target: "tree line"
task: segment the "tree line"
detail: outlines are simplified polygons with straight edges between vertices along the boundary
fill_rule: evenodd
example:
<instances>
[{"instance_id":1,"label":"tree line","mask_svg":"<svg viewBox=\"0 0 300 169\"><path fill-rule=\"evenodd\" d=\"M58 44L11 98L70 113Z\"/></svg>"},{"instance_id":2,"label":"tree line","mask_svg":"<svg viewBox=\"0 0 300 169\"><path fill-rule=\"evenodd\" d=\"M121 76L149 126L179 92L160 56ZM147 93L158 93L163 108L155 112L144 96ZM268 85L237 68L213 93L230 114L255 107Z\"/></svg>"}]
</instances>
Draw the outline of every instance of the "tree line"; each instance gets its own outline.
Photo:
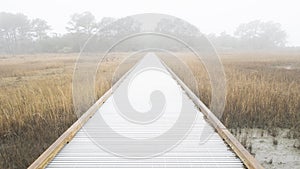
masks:
<instances>
[{"instance_id":1,"label":"tree line","mask_svg":"<svg viewBox=\"0 0 300 169\"><path fill-rule=\"evenodd\" d=\"M12 14L14 13L0 12L0 53L14 54L25 53L30 53L79 52L83 47L87 39L93 35L93 44L88 46L91 51L103 51L113 44L117 39L133 33L137 33L141 31L141 24L131 18L126 18L119 20L109 17L104 17L99 22L91 12L76 13L72 15L66 27L67 33L61 35L51 32L51 27L45 20L38 18L31 19L22 13ZM216 48L232 50L255 50L280 48L285 47L287 34L282 29L280 24L271 21L265 22L257 20L239 25L236 29L233 36L224 32L218 35L214 34L209 34L206 36ZM201 43L205 37L197 34L197 30L192 26L178 19L162 19L157 26L156 31L175 35L187 39L193 43ZM138 43L128 43L118 50L133 50L144 47L135 45ZM154 39L153 44L170 47L168 48L175 50L172 43L164 43ZM110 25L113 22L117 23Z\"/></svg>"}]
</instances>

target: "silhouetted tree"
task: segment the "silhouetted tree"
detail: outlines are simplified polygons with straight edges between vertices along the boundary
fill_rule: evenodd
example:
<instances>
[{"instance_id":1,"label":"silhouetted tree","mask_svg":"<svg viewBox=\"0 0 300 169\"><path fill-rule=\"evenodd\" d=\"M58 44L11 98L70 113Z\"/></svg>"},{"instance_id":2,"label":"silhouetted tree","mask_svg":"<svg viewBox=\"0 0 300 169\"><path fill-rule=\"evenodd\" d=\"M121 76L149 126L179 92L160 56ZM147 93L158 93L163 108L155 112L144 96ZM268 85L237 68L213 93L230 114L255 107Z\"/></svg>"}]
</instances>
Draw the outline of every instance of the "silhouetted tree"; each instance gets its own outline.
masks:
<instances>
[{"instance_id":1,"label":"silhouetted tree","mask_svg":"<svg viewBox=\"0 0 300 169\"><path fill-rule=\"evenodd\" d=\"M113 18L103 18L99 24L99 28L101 28L97 35L97 40L98 46L100 50L106 49L125 37L132 34L139 33L141 30L141 24L137 21L130 17L126 17L118 20L116 20ZM129 40L129 41L122 42L124 43L118 45L118 50L125 51L127 51L137 47L137 43L134 43Z\"/></svg>"},{"instance_id":2,"label":"silhouetted tree","mask_svg":"<svg viewBox=\"0 0 300 169\"><path fill-rule=\"evenodd\" d=\"M50 34L50 27L45 20L39 19L29 19L24 14L16 13L18 14L0 12L0 53L8 53L12 54L19 53L46 52L80 52L86 41L90 40L87 46L85 46L85 50L90 51L105 51L118 41L129 35L141 32L141 24L136 20L130 17L119 19L108 17L104 17L101 21L97 21L93 14L89 12L76 13L71 16L66 28L68 33L60 35L56 34ZM217 49L236 50L245 49L270 49L280 47L284 47L286 43L286 34L282 29L280 23L268 22L264 22L257 20L248 23L242 24L235 31L234 36L223 32L219 35L209 34L208 37ZM159 21L154 31L176 37L185 41L188 45L205 49L210 45L196 27L180 19L164 18ZM165 36L157 37L159 36L151 34L146 36L126 40L119 44L115 51L126 51L142 49L147 47L154 48L164 48L172 51L188 49L173 39Z\"/></svg>"},{"instance_id":3,"label":"silhouetted tree","mask_svg":"<svg viewBox=\"0 0 300 169\"><path fill-rule=\"evenodd\" d=\"M236 29L235 34L239 39L242 48L259 49L278 47L282 47L285 46L286 42L286 33L281 29L281 25L279 23L275 23L271 21L267 22L264 22L257 20L248 23L242 24Z\"/></svg>"},{"instance_id":4,"label":"silhouetted tree","mask_svg":"<svg viewBox=\"0 0 300 169\"><path fill-rule=\"evenodd\" d=\"M40 40L46 39L48 37L47 32L48 31L51 29L50 27L45 20L44 20L37 18L38 19L34 19L31 21L31 25L32 35L35 39Z\"/></svg>"},{"instance_id":5,"label":"silhouetted tree","mask_svg":"<svg viewBox=\"0 0 300 169\"><path fill-rule=\"evenodd\" d=\"M68 26L65 28L71 33L80 33L90 35L96 31L97 29L97 25L96 20L93 14L89 12L84 12L79 14L77 13L76 13L71 16L71 20L68 22Z\"/></svg>"},{"instance_id":6,"label":"silhouetted tree","mask_svg":"<svg viewBox=\"0 0 300 169\"><path fill-rule=\"evenodd\" d=\"M194 26L187 22L180 19L168 18L164 18L159 21L156 28L156 31L165 34L173 36L183 41L189 45L196 47L194 46L196 46L200 48L207 48L208 43L207 45L205 38L201 32ZM176 41L169 40L165 40L165 42L157 42L160 44L165 46L165 48L172 50L180 50L186 47L183 45Z\"/></svg>"},{"instance_id":7,"label":"silhouetted tree","mask_svg":"<svg viewBox=\"0 0 300 169\"><path fill-rule=\"evenodd\" d=\"M82 48L87 39L98 30L98 26L95 18L93 14L89 12L84 12L79 14L77 13L76 13L72 15L67 27L66 28L73 40L69 42L73 43L71 45L74 51L79 52Z\"/></svg>"},{"instance_id":8,"label":"silhouetted tree","mask_svg":"<svg viewBox=\"0 0 300 169\"><path fill-rule=\"evenodd\" d=\"M7 52L14 54L15 52L23 50L20 48L21 44L25 44L31 38L30 35L30 22L27 17L23 14L14 14L2 12L0 14L0 31L2 36L0 37L3 44L0 46L3 46Z\"/></svg>"}]
</instances>

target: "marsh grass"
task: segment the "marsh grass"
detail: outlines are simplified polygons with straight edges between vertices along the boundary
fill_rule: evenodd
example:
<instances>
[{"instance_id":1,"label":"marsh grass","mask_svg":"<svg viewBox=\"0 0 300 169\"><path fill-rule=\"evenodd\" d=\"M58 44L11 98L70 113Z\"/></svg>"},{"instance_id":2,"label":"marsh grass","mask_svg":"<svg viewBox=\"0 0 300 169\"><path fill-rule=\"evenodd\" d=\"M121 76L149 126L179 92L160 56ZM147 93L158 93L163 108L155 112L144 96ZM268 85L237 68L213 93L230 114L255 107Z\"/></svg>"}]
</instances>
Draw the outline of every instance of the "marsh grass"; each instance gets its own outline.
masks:
<instances>
[{"instance_id":1,"label":"marsh grass","mask_svg":"<svg viewBox=\"0 0 300 169\"><path fill-rule=\"evenodd\" d=\"M6 57L0 62L0 119L0 168L26 168L45 150L70 126L77 120L77 116L74 112L72 97L72 78L74 66L77 54L62 55L45 54L36 56L30 55L26 56ZM109 89L112 83L114 72L116 68L123 58L123 54L119 53L108 57L100 67L97 74L96 91L96 96L99 98L103 93ZM134 59L122 65L122 69L117 76L120 76L130 68L134 63Z\"/></svg>"},{"instance_id":2,"label":"marsh grass","mask_svg":"<svg viewBox=\"0 0 300 169\"><path fill-rule=\"evenodd\" d=\"M224 67L226 78L227 93L226 98L226 105L221 120L228 128L260 128L264 129L285 128L290 128L293 132L293 137L300 137L300 53L228 53L230 54L222 53L220 57ZM190 54L183 53L177 55L182 61L188 65L196 78L198 85L199 93L198 95L205 104L209 106L211 97L211 91L209 78L204 66L198 59ZM189 86L189 81L185 73L181 71L180 64L173 59L162 54L161 56L173 71Z\"/></svg>"},{"instance_id":3,"label":"marsh grass","mask_svg":"<svg viewBox=\"0 0 300 169\"><path fill-rule=\"evenodd\" d=\"M43 54L41 55L21 55L14 57L6 56L0 58L0 168L26 168L77 119L73 109L72 94L72 75L75 61L77 54ZM221 59L224 65L227 83L226 107L221 120L228 128L250 128L255 127L269 129L276 127L285 128L290 128L295 131L290 137L300 137L300 54L290 53L242 53L228 54L221 54ZM125 72L135 63L137 59L127 60L115 75L116 68L123 61L125 53L116 53L105 60L98 71L97 78L96 94L98 98ZM178 53L179 58L188 65L197 82L200 99L209 106L211 90L209 79L204 67L198 60L188 53ZM167 64L188 86L191 82L184 69L173 59L159 54ZM190 89L195 90L192 85Z\"/></svg>"}]
</instances>

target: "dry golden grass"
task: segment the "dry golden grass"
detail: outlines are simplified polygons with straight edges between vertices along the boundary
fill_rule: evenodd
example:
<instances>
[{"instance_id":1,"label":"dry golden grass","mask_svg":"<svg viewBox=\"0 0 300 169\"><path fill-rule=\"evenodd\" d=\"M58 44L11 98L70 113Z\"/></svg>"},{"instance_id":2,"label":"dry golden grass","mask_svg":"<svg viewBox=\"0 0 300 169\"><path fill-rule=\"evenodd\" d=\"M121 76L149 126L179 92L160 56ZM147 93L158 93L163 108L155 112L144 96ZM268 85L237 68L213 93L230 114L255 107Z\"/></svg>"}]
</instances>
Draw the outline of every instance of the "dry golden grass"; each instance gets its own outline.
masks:
<instances>
[{"instance_id":1,"label":"dry golden grass","mask_svg":"<svg viewBox=\"0 0 300 169\"><path fill-rule=\"evenodd\" d=\"M0 146L0 168L26 168L74 122L77 118L73 110L72 93L72 77L75 60L78 54L68 55L49 55L44 55L28 56L6 57L0 61ZM100 67L97 78L97 94L99 98L106 90L110 88L115 69L123 59L123 54L120 53L109 56ZM122 65L116 76L119 77L125 72L134 64L135 60L130 60L122 64Z\"/></svg>"},{"instance_id":2,"label":"dry golden grass","mask_svg":"<svg viewBox=\"0 0 300 169\"><path fill-rule=\"evenodd\" d=\"M28 55L12 57L8 56L0 56L0 168L24 168L28 166L55 140L77 119L73 109L72 94L72 75L75 61L77 54L47 54L49 55ZM254 127L267 128L273 127L292 128L300 134L300 54L286 53L271 54L253 53L237 53L233 54L221 54L224 65L227 81L227 102L225 111L221 119L227 127L234 128ZM203 66L189 54L179 54L179 58L187 64L195 75L200 93L200 97L208 106L210 99L210 86L209 79ZM118 53L105 60L98 72L97 84L97 96L99 97L110 87L116 67L124 58L122 53ZM189 85L190 78L174 59L170 59L162 56L168 65ZM115 76L119 77L135 63L137 59L131 59L124 63Z\"/></svg>"},{"instance_id":3,"label":"dry golden grass","mask_svg":"<svg viewBox=\"0 0 300 169\"><path fill-rule=\"evenodd\" d=\"M228 54L224 53L219 55L224 66L227 84L226 106L221 120L228 128L250 128L255 127L267 129L279 127L280 128L291 128L296 137L300 136L300 53L240 53ZM211 91L209 79L204 67L198 59L190 54L178 54L179 58L189 66L197 81L201 100L209 106ZM189 86L189 79L175 61L169 57L162 56L166 62L179 76Z\"/></svg>"}]
</instances>

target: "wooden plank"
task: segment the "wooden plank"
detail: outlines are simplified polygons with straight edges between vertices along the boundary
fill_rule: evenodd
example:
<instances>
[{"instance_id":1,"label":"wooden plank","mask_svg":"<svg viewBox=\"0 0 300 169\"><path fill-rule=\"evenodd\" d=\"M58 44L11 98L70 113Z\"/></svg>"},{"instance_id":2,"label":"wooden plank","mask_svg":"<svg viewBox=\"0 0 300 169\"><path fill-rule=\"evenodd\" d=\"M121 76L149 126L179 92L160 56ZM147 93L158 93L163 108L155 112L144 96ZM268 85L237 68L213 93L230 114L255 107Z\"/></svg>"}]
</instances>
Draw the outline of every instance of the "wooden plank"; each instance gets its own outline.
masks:
<instances>
[{"instance_id":1,"label":"wooden plank","mask_svg":"<svg viewBox=\"0 0 300 169\"><path fill-rule=\"evenodd\" d=\"M244 148L219 120L199 99L177 76L171 69L162 62L166 68L177 81L192 100L198 108L200 108L205 116L207 117L209 123L216 129L218 133L225 141L243 162L247 168L263 168L250 153ZM28 168L44 168L56 155L74 136L96 111L103 103L108 97L110 97L113 91L122 81L134 68L137 64L129 71L110 89L85 113L82 117L78 120L58 139Z\"/></svg>"},{"instance_id":2,"label":"wooden plank","mask_svg":"<svg viewBox=\"0 0 300 169\"><path fill-rule=\"evenodd\" d=\"M38 159L33 162L28 168L28 169L45 168L46 166L66 144L70 143L69 142L82 127L95 113L104 102L110 97L113 92L120 84L125 78L138 64L137 62L133 67L118 80L104 95L94 104L69 128L47 149L38 157Z\"/></svg>"},{"instance_id":3,"label":"wooden plank","mask_svg":"<svg viewBox=\"0 0 300 169\"><path fill-rule=\"evenodd\" d=\"M204 119L202 114L186 93L168 71L156 55L149 53L141 60L141 62L127 77L119 86L105 103L100 108L91 119L84 124L92 132L87 135L85 129L81 129L74 137L56 156L49 164L46 168L70 168L74 167L91 168L155 168L174 168L178 167L191 168L205 168L218 167L222 168L226 167L231 168L245 168L244 164L235 154L211 125L206 127L210 130L204 130L209 133L213 132L213 140L209 140L206 144L199 144L199 133L208 122ZM128 94L132 96L129 104L149 108L144 104L149 98L149 94L141 91L149 91L158 90L164 93L166 100L165 110L162 116L155 122L150 125L136 125L120 116L119 110L126 112L133 109L124 107L120 109L116 103L114 98ZM159 145L166 145L166 147L156 152L157 156L149 158L144 158L143 153L151 152L155 147L142 144L133 146L131 142L123 142L117 137L111 136L111 131L107 130L102 125L104 121L114 132L132 139L144 139L153 138L164 133L180 121L186 124L186 120L178 119L182 112L189 112L189 115L195 115L194 118L188 120L193 123L188 124L189 128L177 128L173 128L174 133L165 138L165 140L159 141ZM107 139L108 146L112 146L118 150L121 156L112 154L119 154L111 152L101 144L95 144L94 140L90 139L91 133L95 139ZM122 159L123 153L130 153ZM143 158L138 160L134 156L136 155ZM130 89L127 93L123 93L125 89ZM191 129L183 133L182 129ZM139 76L141 72L146 72L141 76ZM182 137L175 137L178 133ZM172 149L166 148L173 145ZM103 120L105 121L100 120L100 115ZM174 141L173 144L168 141ZM152 88L153 84L156 87ZM181 101L181 106L178 105Z\"/></svg>"},{"instance_id":4,"label":"wooden plank","mask_svg":"<svg viewBox=\"0 0 300 169\"><path fill-rule=\"evenodd\" d=\"M247 168L252 169L263 169L263 168L259 162L244 148L241 144L228 130L220 121L209 109L200 99L196 96L172 70L161 60L163 64L166 68L177 81L195 104L201 111L205 116L210 124L216 129L218 133L231 148L242 161Z\"/></svg>"}]
</instances>

